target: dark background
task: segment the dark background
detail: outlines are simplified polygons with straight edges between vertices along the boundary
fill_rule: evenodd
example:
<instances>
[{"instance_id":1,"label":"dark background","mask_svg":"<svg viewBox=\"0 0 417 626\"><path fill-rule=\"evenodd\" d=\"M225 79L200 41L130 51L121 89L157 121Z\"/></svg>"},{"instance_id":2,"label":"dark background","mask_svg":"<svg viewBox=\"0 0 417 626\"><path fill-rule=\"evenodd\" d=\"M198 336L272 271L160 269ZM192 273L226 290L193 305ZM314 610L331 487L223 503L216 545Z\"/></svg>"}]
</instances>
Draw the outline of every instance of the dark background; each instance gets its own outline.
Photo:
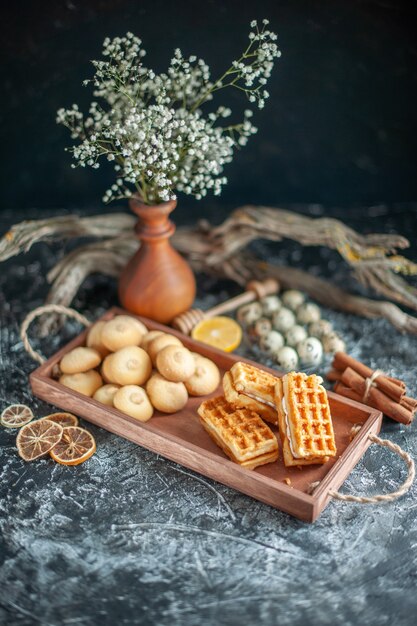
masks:
<instances>
[{"instance_id":1,"label":"dark background","mask_svg":"<svg viewBox=\"0 0 417 626\"><path fill-rule=\"evenodd\" d=\"M82 87L82 80L93 75L89 59L99 58L104 36L124 35L128 29L141 37L148 54L145 62L159 71L165 68L177 45L186 53L204 57L216 77L245 47L251 19L270 18L271 28L277 32L282 53L267 89L272 93L263 111L254 113L259 132L226 170L230 182L220 199L206 198L200 204L191 197L181 198L180 206L187 214L197 207L204 213L211 205L228 209L246 202L270 204L322 203L325 207L404 203L417 200L416 152L417 90L416 10L411 3L385 0L331 0L327 1L297 0L222 0L85 0L30 1L2 4L1 83L1 209L39 208L47 210L97 207L113 173L105 169L70 169L71 156L63 149L72 142L66 129L55 124L56 109L76 102L85 107L93 98L89 87ZM236 110L244 104L243 94L232 93L229 102Z\"/></svg>"}]
</instances>

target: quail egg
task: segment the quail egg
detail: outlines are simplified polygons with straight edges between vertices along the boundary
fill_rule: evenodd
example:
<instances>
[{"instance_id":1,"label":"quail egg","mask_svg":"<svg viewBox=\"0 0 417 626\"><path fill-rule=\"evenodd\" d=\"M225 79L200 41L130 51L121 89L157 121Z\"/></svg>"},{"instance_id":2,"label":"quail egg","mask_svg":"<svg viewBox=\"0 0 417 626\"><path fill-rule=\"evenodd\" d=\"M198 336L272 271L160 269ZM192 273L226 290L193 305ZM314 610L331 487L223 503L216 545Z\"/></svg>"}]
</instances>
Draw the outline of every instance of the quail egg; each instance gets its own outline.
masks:
<instances>
[{"instance_id":1,"label":"quail egg","mask_svg":"<svg viewBox=\"0 0 417 626\"><path fill-rule=\"evenodd\" d=\"M307 333L304 327L296 324L287 331L285 335L286 343L290 346L294 347L303 340L307 338Z\"/></svg>"},{"instance_id":2,"label":"quail egg","mask_svg":"<svg viewBox=\"0 0 417 626\"><path fill-rule=\"evenodd\" d=\"M323 348L326 354L327 353L343 352L347 349L345 343L335 332L323 337Z\"/></svg>"},{"instance_id":3,"label":"quail egg","mask_svg":"<svg viewBox=\"0 0 417 626\"><path fill-rule=\"evenodd\" d=\"M283 347L285 342L282 334L275 330L272 330L266 335L261 338L259 343L260 349L270 354L275 354Z\"/></svg>"},{"instance_id":4,"label":"quail egg","mask_svg":"<svg viewBox=\"0 0 417 626\"><path fill-rule=\"evenodd\" d=\"M298 364L298 356L296 351L292 347L285 346L280 349L277 353L276 358L278 364L282 369L286 371L295 370Z\"/></svg>"},{"instance_id":5,"label":"quail egg","mask_svg":"<svg viewBox=\"0 0 417 626\"><path fill-rule=\"evenodd\" d=\"M297 308L296 314L298 322L302 324L309 324L320 320L321 314L320 308L315 304L310 302L303 304Z\"/></svg>"},{"instance_id":6,"label":"quail egg","mask_svg":"<svg viewBox=\"0 0 417 626\"><path fill-rule=\"evenodd\" d=\"M322 344L320 340L314 337L308 337L297 345L297 351L301 361L305 366L316 366L321 362L323 354L323 348Z\"/></svg>"},{"instance_id":7,"label":"quail egg","mask_svg":"<svg viewBox=\"0 0 417 626\"><path fill-rule=\"evenodd\" d=\"M273 327L280 332L285 333L295 324L295 317L293 312L287 308L283 307L273 315Z\"/></svg>"},{"instance_id":8,"label":"quail egg","mask_svg":"<svg viewBox=\"0 0 417 626\"><path fill-rule=\"evenodd\" d=\"M284 306L285 306L294 311L305 302L305 295L301 291L295 290L286 290L282 295L282 299Z\"/></svg>"},{"instance_id":9,"label":"quail egg","mask_svg":"<svg viewBox=\"0 0 417 626\"><path fill-rule=\"evenodd\" d=\"M316 337L321 338L332 333L333 329L332 324L328 321L322 319L311 323L308 327L309 335Z\"/></svg>"},{"instance_id":10,"label":"quail egg","mask_svg":"<svg viewBox=\"0 0 417 626\"><path fill-rule=\"evenodd\" d=\"M262 337L266 335L270 332L272 328L272 324L270 320L264 317L260 317L255 323L250 332L252 336L258 337Z\"/></svg>"},{"instance_id":11,"label":"quail egg","mask_svg":"<svg viewBox=\"0 0 417 626\"><path fill-rule=\"evenodd\" d=\"M266 297L261 300L262 310L263 308L263 314L268 317L272 317L274 313L280 309L282 305L281 301L277 295L271 295Z\"/></svg>"},{"instance_id":12,"label":"quail egg","mask_svg":"<svg viewBox=\"0 0 417 626\"><path fill-rule=\"evenodd\" d=\"M239 308L237 312L237 319L241 324L246 325L250 325L255 323L262 315L262 308L260 302L253 302Z\"/></svg>"}]
</instances>

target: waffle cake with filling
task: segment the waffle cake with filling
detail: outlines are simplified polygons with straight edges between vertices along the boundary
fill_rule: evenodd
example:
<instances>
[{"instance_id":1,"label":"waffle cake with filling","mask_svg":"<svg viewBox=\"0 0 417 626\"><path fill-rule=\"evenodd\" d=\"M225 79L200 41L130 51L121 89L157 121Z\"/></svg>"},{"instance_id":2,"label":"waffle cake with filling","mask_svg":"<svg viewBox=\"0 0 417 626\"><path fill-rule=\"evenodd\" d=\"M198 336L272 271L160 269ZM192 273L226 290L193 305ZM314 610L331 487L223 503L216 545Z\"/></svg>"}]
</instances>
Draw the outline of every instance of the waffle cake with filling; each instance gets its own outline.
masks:
<instances>
[{"instance_id":1,"label":"waffle cake with filling","mask_svg":"<svg viewBox=\"0 0 417 626\"><path fill-rule=\"evenodd\" d=\"M278 379L271 374L250 364L242 362L236 362L223 378L223 386L226 399L234 406L238 408L245 407L256 412L264 419L276 425L278 421L277 411L275 404L275 385Z\"/></svg>"},{"instance_id":2,"label":"waffle cake with filling","mask_svg":"<svg viewBox=\"0 0 417 626\"><path fill-rule=\"evenodd\" d=\"M223 379L223 389L226 400L235 408L246 408L257 413L261 418L275 425L278 425L278 417L276 409L251 397L237 391L236 390L233 385L233 380L230 372L225 372Z\"/></svg>"},{"instance_id":3,"label":"waffle cake with filling","mask_svg":"<svg viewBox=\"0 0 417 626\"><path fill-rule=\"evenodd\" d=\"M253 469L258 466L278 460L278 443L274 434L257 413L245 408L236 409L228 403L224 396L220 396L203 401L198 410L201 422L208 434L231 460L248 469Z\"/></svg>"},{"instance_id":4,"label":"waffle cake with filling","mask_svg":"<svg viewBox=\"0 0 417 626\"><path fill-rule=\"evenodd\" d=\"M287 467L292 466L318 464L323 464L336 454L336 447L330 409L326 390L321 386L322 378L315 375L308 376L304 373L290 372L277 381L275 391L280 435L282 442L284 463Z\"/></svg>"}]
</instances>

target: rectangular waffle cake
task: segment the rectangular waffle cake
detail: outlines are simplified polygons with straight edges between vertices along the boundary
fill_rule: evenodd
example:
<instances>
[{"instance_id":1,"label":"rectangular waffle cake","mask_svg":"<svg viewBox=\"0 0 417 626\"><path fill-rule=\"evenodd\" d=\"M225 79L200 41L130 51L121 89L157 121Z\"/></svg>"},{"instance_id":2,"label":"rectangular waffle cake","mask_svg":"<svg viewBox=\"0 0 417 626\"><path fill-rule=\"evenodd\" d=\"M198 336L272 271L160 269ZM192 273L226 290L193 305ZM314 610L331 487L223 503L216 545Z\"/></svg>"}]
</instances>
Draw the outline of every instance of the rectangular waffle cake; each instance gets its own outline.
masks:
<instances>
[{"instance_id":1,"label":"rectangular waffle cake","mask_svg":"<svg viewBox=\"0 0 417 626\"><path fill-rule=\"evenodd\" d=\"M243 362L236 362L232 367L229 372L225 374L223 381L223 387L226 398L233 406L240 407L246 407L258 413L264 419L274 424L277 424L278 418L275 403L275 385L278 379L268 372Z\"/></svg>"},{"instance_id":2,"label":"rectangular waffle cake","mask_svg":"<svg viewBox=\"0 0 417 626\"><path fill-rule=\"evenodd\" d=\"M321 464L327 462L329 458L336 455L336 448L333 427L326 390L321 386L322 379L315 375L308 376L303 373L290 372L276 383L275 390L278 415L280 436L282 441L284 462L286 466Z\"/></svg>"},{"instance_id":3,"label":"rectangular waffle cake","mask_svg":"<svg viewBox=\"0 0 417 626\"><path fill-rule=\"evenodd\" d=\"M223 388L226 399L234 408L246 408L255 412L263 419L277 425L278 421L278 417L276 409L271 407L268 405L242 393L237 392L233 385L233 380L230 372L226 372L223 378Z\"/></svg>"},{"instance_id":4,"label":"rectangular waffle cake","mask_svg":"<svg viewBox=\"0 0 417 626\"><path fill-rule=\"evenodd\" d=\"M257 413L245 408L236 409L229 404L223 395L203 401L198 410L202 425L214 441L225 453L231 460L248 469L253 469L258 466L278 460L278 443L274 434Z\"/></svg>"}]
</instances>

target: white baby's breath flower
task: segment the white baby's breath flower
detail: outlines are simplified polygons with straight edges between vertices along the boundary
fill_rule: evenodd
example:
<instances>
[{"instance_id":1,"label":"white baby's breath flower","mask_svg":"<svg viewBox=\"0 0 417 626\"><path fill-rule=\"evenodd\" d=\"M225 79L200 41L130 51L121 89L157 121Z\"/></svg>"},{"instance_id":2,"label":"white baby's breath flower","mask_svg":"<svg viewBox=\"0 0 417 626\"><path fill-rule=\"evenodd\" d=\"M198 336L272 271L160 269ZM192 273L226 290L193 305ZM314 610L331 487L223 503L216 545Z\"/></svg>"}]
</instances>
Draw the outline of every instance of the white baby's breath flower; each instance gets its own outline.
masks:
<instances>
[{"instance_id":1,"label":"white baby's breath flower","mask_svg":"<svg viewBox=\"0 0 417 626\"><path fill-rule=\"evenodd\" d=\"M101 157L112 163L118 179L103 195L103 202L130 196L138 192L144 202L155 203L176 198L175 190L202 198L209 192L219 195L227 180L223 173L224 166L232 160L236 146L244 146L257 129L249 120L253 113L251 109L244 110L243 122L227 125L223 120L232 116L231 108L221 106L205 115L201 107L212 100L214 94L222 88L235 87L245 92L249 101L261 108L269 94L263 88L271 74L274 61L281 55L275 43L276 35L265 28L269 22L264 19L262 29L255 20L250 23L254 31L249 34L249 46L239 59L224 73L221 80L211 80L209 65L194 55L185 58L179 48L174 51L174 55L166 72L158 74L144 66L142 60L145 55L141 40L129 32L125 37L105 38L103 45L103 59L93 62L95 73L93 80L84 82L93 84L95 100L91 103L86 118L75 103L68 110L58 109L56 121L68 127L72 138L80 140L71 149L76 166L98 168Z\"/></svg>"}]
</instances>

